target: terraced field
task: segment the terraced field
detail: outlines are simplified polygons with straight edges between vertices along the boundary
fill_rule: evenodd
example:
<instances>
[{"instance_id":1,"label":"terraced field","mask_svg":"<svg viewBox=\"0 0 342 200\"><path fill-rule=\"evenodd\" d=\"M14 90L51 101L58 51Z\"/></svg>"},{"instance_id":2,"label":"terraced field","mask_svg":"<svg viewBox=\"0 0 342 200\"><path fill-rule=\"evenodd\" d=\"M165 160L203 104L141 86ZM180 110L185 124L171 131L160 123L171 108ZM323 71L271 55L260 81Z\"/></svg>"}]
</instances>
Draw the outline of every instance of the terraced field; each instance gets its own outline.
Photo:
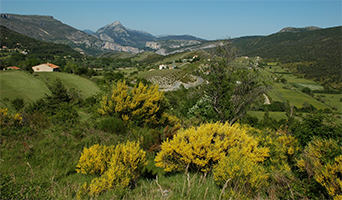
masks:
<instances>
[{"instance_id":1,"label":"terraced field","mask_svg":"<svg viewBox=\"0 0 342 200\"><path fill-rule=\"evenodd\" d=\"M272 67L269 69L263 70L263 75L277 77L278 79L282 78L286 79L287 83L285 84L281 82L277 82L273 85L271 90L267 93L271 100L272 101L277 101L284 102L288 101L296 106L296 107L301 108L304 102L306 102L314 106L319 109L329 108L329 105L323 103L308 95L301 92L302 88L308 87L312 90L322 90L323 86L311 80L300 78L290 73L284 69L272 62Z\"/></svg>"}]
</instances>

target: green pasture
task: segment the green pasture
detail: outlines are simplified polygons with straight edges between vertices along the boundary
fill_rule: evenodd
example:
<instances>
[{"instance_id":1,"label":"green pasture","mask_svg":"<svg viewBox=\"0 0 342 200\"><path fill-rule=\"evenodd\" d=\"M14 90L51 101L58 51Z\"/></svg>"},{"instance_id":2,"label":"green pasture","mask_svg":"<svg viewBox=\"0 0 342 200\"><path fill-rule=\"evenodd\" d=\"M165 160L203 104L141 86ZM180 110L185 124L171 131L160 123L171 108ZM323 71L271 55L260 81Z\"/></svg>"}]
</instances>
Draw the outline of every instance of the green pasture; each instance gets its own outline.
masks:
<instances>
[{"instance_id":1,"label":"green pasture","mask_svg":"<svg viewBox=\"0 0 342 200\"><path fill-rule=\"evenodd\" d=\"M319 95L323 95L322 99L325 100L325 104L327 104L328 105L336 108L338 113L342 114L342 102L339 100L342 98L342 94L329 94L315 93L315 96Z\"/></svg>"},{"instance_id":2,"label":"green pasture","mask_svg":"<svg viewBox=\"0 0 342 200\"><path fill-rule=\"evenodd\" d=\"M131 68L119 69L118 70L118 71L128 74L132 73L133 72L138 71L138 69L134 67Z\"/></svg>"},{"instance_id":3,"label":"green pasture","mask_svg":"<svg viewBox=\"0 0 342 200\"><path fill-rule=\"evenodd\" d=\"M0 105L5 107L3 100L7 98L11 100L17 98L23 98L25 102L34 102L40 98L45 96L45 94L50 94L50 91L41 79L34 78L31 74L21 71L14 71L4 71L0 72Z\"/></svg>"},{"instance_id":4,"label":"green pasture","mask_svg":"<svg viewBox=\"0 0 342 200\"><path fill-rule=\"evenodd\" d=\"M46 85L46 83L50 84L53 83L56 78L59 77L65 86L65 87L70 89L73 88L80 91L82 97L86 98L95 93L101 90L91 81L85 78L76 75L58 72L44 72L36 73L35 76L26 72L20 71L2 71L0 74L0 106L5 106L4 102L3 100L7 98L10 100L17 98L23 98L25 102L33 102L45 96L45 94L51 94L49 90Z\"/></svg>"},{"instance_id":5,"label":"green pasture","mask_svg":"<svg viewBox=\"0 0 342 200\"><path fill-rule=\"evenodd\" d=\"M329 108L329 104L325 104L308 95L301 92L302 89L306 87L310 88L312 90L322 90L323 86L311 80L306 79L298 77L290 73L285 69L284 69L279 66L272 66L272 69L262 70L262 74L266 76L270 76L274 77L278 76L278 78L285 78L287 81L286 85L280 82L276 82L272 85L272 89L267 92L267 95L270 97L271 101L277 101L284 102L288 101L296 106L296 107L301 108L305 102L307 102L317 108L322 109Z\"/></svg>"},{"instance_id":6,"label":"green pasture","mask_svg":"<svg viewBox=\"0 0 342 200\"><path fill-rule=\"evenodd\" d=\"M298 88L298 89L302 89L306 87L308 87L312 90L323 90L323 86L318 83L317 83L312 80L307 79L298 77L292 74L285 69L284 69L279 66L275 66L271 68L273 69L268 70L269 72L270 73L276 76L284 78L287 80L287 84L291 84Z\"/></svg>"},{"instance_id":7,"label":"green pasture","mask_svg":"<svg viewBox=\"0 0 342 200\"><path fill-rule=\"evenodd\" d=\"M269 112L270 119L271 118L273 118L277 120L278 121L282 119L287 119L287 117L285 113L286 112ZM248 114L253 117L257 117L260 121L263 118L264 114L264 112L262 111L248 111Z\"/></svg>"},{"instance_id":8,"label":"green pasture","mask_svg":"<svg viewBox=\"0 0 342 200\"><path fill-rule=\"evenodd\" d=\"M277 66L278 64L278 62L267 62L267 65L270 66Z\"/></svg>"},{"instance_id":9,"label":"green pasture","mask_svg":"<svg viewBox=\"0 0 342 200\"><path fill-rule=\"evenodd\" d=\"M271 97L272 101L279 101L281 102L288 101L300 109L303 105L303 103L307 102L317 108L322 110L329 107L323 103L306 94L305 94L298 90L294 88L290 88L286 89L284 87L285 85L281 83L274 83L274 84L271 89L267 94Z\"/></svg>"},{"instance_id":10,"label":"green pasture","mask_svg":"<svg viewBox=\"0 0 342 200\"><path fill-rule=\"evenodd\" d=\"M45 83L51 84L56 78L60 78L62 82L65 86L66 88L71 89L73 88L81 92L81 97L86 98L100 91L100 90L97 85L93 82L85 78L81 77L77 75L59 72L58 73L44 72L38 72L40 73L36 73L35 77L33 78L41 80Z\"/></svg>"},{"instance_id":11,"label":"green pasture","mask_svg":"<svg viewBox=\"0 0 342 200\"><path fill-rule=\"evenodd\" d=\"M155 76L159 76L168 75L168 74L177 72L181 69L165 69L161 70L157 69L156 70L150 71L145 71L138 74L138 77L142 78L146 78Z\"/></svg>"}]
</instances>

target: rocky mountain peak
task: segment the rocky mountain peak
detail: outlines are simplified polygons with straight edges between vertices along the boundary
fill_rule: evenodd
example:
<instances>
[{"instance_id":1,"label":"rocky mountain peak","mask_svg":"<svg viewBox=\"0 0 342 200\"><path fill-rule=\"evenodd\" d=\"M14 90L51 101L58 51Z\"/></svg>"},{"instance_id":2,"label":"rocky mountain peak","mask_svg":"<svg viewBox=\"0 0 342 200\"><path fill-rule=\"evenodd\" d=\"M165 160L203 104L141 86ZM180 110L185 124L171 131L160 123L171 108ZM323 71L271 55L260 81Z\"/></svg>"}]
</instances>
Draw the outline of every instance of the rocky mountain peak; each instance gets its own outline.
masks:
<instances>
[{"instance_id":1,"label":"rocky mountain peak","mask_svg":"<svg viewBox=\"0 0 342 200\"><path fill-rule=\"evenodd\" d=\"M120 21L116 21L114 22L107 25L108 26L122 26L121 22Z\"/></svg>"}]
</instances>

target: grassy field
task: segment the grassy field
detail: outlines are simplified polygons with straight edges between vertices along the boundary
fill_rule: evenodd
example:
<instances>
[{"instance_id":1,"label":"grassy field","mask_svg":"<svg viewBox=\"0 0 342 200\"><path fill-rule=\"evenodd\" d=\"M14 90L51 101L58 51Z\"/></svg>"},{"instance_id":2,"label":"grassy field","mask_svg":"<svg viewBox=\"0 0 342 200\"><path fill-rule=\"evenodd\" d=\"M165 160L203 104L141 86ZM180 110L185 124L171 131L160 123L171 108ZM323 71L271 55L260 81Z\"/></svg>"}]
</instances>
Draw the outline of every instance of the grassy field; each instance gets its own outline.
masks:
<instances>
[{"instance_id":1,"label":"grassy field","mask_svg":"<svg viewBox=\"0 0 342 200\"><path fill-rule=\"evenodd\" d=\"M271 90L267 92L268 96L270 97L271 101L279 101L281 102L288 101L300 109L306 101L307 102L317 108L320 109L330 108L329 104L325 104L308 95L301 92L302 88L308 87L312 90L322 90L323 86L311 80L300 78L290 73L285 69L284 69L279 66L275 65L277 63L271 63L274 64L271 69L267 69L262 71L263 75L268 76L283 78L287 80L286 84L279 82L274 83ZM339 104L336 101L335 104Z\"/></svg>"},{"instance_id":2,"label":"grassy field","mask_svg":"<svg viewBox=\"0 0 342 200\"><path fill-rule=\"evenodd\" d=\"M323 99L325 100L325 104L329 105L330 106L335 107L340 114L342 114L342 102L339 100L342 98L342 94L321 94L315 93L315 95L323 95Z\"/></svg>"},{"instance_id":3,"label":"grassy field","mask_svg":"<svg viewBox=\"0 0 342 200\"><path fill-rule=\"evenodd\" d=\"M129 74L133 72L139 71L138 70L138 69L133 67L131 68L119 69L117 70L123 73L128 75Z\"/></svg>"},{"instance_id":4,"label":"grassy field","mask_svg":"<svg viewBox=\"0 0 342 200\"><path fill-rule=\"evenodd\" d=\"M303 107L303 103L307 102L315 107L319 109L322 109L329 108L329 106L317 100L312 97L297 90L288 88L289 89L284 88L284 84L280 83L275 83L273 86L272 90L268 92L268 94L274 102L275 101L286 102L287 100L295 106L299 108Z\"/></svg>"},{"instance_id":5,"label":"grassy field","mask_svg":"<svg viewBox=\"0 0 342 200\"><path fill-rule=\"evenodd\" d=\"M63 83L68 89L72 89L73 88L80 91L82 96L86 98L97 92L101 91L100 90L97 85L93 82L87 79L73 74L63 73L51 73L47 72L45 73L39 72L41 73L36 73L36 74L35 78L39 79L45 82L46 81L53 81L57 78L60 78Z\"/></svg>"},{"instance_id":6,"label":"grassy field","mask_svg":"<svg viewBox=\"0 0 342 200\"><path fill-rule=\"evenodd\" d=\"M20 71L5 71L0 73L0 106L5 106L4 102L3 100L7 98L10 100L17 98L23 98L25 102L33 102L45 96L45 94L51 94L45 83L51 83L58 77L60 78L65 86L70 89L73 88L81 92L81 96L85 98L90 96L90 95L100 91L100 89L91 81L85 78L76 75L64 73L59 73L43 72L37 73L33 78L33 75L26 72Z\"/></svg>"},{"instance_id":7,"label":"grassy field","mask_svg":"<svg viewBox=\"0 0 342 200\"><path fill-rule=\"evenodd\" d=\"M166 69L162 70L158 70L148 71L142 72L138 74L138 77L145 78L156 76L168 75L169 74L174 73L178 71L180 71L180 69Z\"/></svg>"},{"instance_id":8,"label":"grassy field","mask_svg":"<svg viewBox=\"0 0 342 200\"><path fill-rule=\"evenodd\" d=\"M287 119L287 117L285 113L286 112L269 112L269 116L272 118L276 119L278 121L282 119ZM252 116L253 117L257 117L260 121L263 118L264 114L264 112L262 111L248 111L248 114Z\"/></svg>"},{"instance_id":9,"label":"grassy field","mask_svg":"<svg viewBox=\"0 0 342 200\"><path fill-rule=\"evenodd\" d=\"M31 74L25 72L17 71L4 71L0 73L0 96L1 100L0 105L4 106L3 100L7 98L11 100L17 98L23 98L25 102L33 102L44 96L46 94L50 94L50 91L41 79L34 78Z\"/></svg>"}]
</instances>

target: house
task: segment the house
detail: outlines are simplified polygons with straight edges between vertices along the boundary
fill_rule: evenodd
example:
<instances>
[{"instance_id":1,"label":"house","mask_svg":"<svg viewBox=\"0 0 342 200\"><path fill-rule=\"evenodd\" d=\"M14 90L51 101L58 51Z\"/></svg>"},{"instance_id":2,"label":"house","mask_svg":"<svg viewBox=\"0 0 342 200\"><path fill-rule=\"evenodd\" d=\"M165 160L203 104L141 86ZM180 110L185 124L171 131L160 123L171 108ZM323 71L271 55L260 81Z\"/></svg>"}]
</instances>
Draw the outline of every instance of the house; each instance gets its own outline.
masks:
<instances>
[{"instance_id":1,"label":"house","mask_svg":"<svg viewBox=\"0 0 342 200\"><path fill-rule=\"evenodd\" d=\"M161 64L163 65L159 65L159 70L166 69L167 69L167 65Z\"/></svg>"},{"instance_id":2,"label":"house","mask_svg":"<svg viewBox=\"0 0 342 200\"><path fill-rule=\"evenodd\" d=\"M49 63L44 63L46 64L42 64L32 67L32 68L34 72L50 72L59 71L59 66L57 66L53 64Z\"/></svg>"},{"instance_id":3,"label":"house","mask_svg":"<svg viewBox=\"0 0 342 200\"><path fill-rule=\"evenodd\" d=\"M12 70L10 69L15 70L20 70L20 68L13 66L9 67L7 67L7 70Z\"/></svg>"}]
</instances>

